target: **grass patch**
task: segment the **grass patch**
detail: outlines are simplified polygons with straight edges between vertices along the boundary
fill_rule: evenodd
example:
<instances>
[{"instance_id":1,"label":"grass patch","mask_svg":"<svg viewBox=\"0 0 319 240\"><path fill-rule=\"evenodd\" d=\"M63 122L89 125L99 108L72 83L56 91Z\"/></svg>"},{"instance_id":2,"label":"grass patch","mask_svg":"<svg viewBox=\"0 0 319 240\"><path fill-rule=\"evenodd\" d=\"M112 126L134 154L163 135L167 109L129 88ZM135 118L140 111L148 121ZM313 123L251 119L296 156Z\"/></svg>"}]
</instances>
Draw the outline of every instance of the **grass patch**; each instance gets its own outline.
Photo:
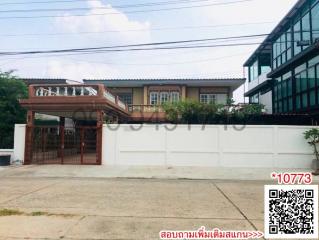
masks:
<instances>
[{"instance_id":1,"label":"grass patch","mask_svg":"<svg viewBox=\"0 0 319 240\"><path fill-rule=\"evenodd\" d=\"M73 217L77 215L71 214L60 214L44 212L40 211L36 211L34 212L28 213L13 209L0 209L0 217L7 216L22 216L20 215L27 216L48 216L65 217Z\"/></svg>"},{"instance_id":2,"label":"grass patch","mask_svg":"<svg viewBox=\"0 0 319 240\"><path fill-rule=\"evenodd\" d=\"M24 213L18 210L10 209L0 209L0 216L10 216L19 215L23 215Z\"/></svg>"},{"instance_id":3,"label":"grass patch","mask_svg":"<svg viewBox=\"0 0 319 240\"><path fill-rule=\"evenodd\" d=\"M37 211L35 212L31 212L31 214L29 215L34 216L46 216L50 215L50 214L46 212Z\"/></svg>"}]
</instances>

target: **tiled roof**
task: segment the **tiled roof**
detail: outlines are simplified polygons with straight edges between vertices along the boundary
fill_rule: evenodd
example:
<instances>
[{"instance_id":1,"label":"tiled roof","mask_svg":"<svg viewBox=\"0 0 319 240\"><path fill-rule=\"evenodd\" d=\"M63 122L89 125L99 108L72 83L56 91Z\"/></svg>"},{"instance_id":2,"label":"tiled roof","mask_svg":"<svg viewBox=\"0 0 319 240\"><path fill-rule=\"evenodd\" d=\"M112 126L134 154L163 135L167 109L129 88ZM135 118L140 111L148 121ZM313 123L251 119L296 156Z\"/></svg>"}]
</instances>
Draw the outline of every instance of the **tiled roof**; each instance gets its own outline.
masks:
<instances>
[{"instance_id":1,"label":"tiled roof","mask_svg":"<svg viewBox=\"0 0 319 240\"><path fill-rule=\"evenodd\" d=\"M119 78L117 79L83 79L83 81L209 81L228 80L237 80L241 81L246 79L244 78L131 78L133 79L127 78L122 78L124 79Z\"/></svg>"}]
</instances>

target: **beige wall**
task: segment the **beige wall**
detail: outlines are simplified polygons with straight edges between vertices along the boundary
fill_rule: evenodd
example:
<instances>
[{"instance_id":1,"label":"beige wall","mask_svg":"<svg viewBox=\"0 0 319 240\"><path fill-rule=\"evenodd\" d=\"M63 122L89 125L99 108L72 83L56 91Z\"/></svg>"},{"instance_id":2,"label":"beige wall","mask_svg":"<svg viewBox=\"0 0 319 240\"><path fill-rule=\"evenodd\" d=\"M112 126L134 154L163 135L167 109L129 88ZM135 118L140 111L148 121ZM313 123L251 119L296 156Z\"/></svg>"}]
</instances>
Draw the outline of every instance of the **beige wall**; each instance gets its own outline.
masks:
<instances>
[{"instance_id":1,"label":"beige wall","mask_svg":"<svg viewBox=\"0 0 319 240\"><path fill-rule=\"evenodd\" d=\"M200 93L206 93L227 94L229 98L230 96L231 98L231 91L229 87L192 87L182 86L179 90L181 93L181 100L185 100L185 99L189 100L199 101L199 97ZM124 93L132 93L133 95L133 105L147 105L149 104L148 99L148 94L149 88L157 88L157 86L143 86L145 87L131 88L120 88L122 87L114 88L110 88L111 92L115 94ZM171 86L166 86L169 87L173 87ZM178 87L180 86L176 86L174 87ZM160 87L163 88L163 86Z\"/></svg>"},{"instance_id":2,"label":"beige wall","mask_svg":"<svg viewBox=\"0 0 319 240\"><path fill-rule=\"evenodd\" d=\"M186 99L191 100L199 101L199 88L197 87L187 87L186 94Z\"/></svg>"},{"instance_id":3,"label":"beige wall","mask_svg":"<svg viewBox=\"0 0 319 240\"><path fill-rule=\"evenodd\" d=\"M143 88L133 88L133 105L143 105Z\"/></svg>"}]
</instances>

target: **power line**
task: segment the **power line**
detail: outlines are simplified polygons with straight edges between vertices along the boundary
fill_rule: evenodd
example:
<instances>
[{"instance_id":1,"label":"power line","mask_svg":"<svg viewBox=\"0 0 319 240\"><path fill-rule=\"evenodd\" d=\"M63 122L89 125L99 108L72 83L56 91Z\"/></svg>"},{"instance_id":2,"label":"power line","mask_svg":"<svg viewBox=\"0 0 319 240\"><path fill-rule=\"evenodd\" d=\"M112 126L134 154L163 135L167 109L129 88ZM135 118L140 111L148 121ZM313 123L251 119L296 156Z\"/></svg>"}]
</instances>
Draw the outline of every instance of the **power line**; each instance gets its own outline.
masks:
<instances>
[{"instance_id":1,"label":"power line","mask_svg":"<svg viewBox=\"0 0 319 240\"><path fill-rule=\"evenodd\" d=\"M70 32L42 33L33 33L11 34L0 34L1 37L7 37L28 36L52 36L67 35L71 35L92 34L111 33L132 32L153 31L163 31L170 30L189 29L210 28L228 27L243 26L256 25L260 25L273 23L275 22L256 22L254 23L249 23L231 24L213 25L191 26L169 27L155 28L145 29L137 29L121 30L117 30L95 31L90 31L74 32Z\"/></svg>"},{"instance_id":2,"label":"power line","mask_svg":"<svg viewBox=\"0 0 319 240\"><path fill-rule=\"evenodd\" d=\"M44 51L22 52L12 52L0 53L0 56L7 56L26 55L42 54L55 53L63 53L74 52L78 54L76 55L85 54L93 54L111 52L121 52L140 51L144 51L165 50L173 50L182 49L203 48L207 48L228 47L248 46L253 45L259 45L262 43L260 42L253 42L249 43L243 43L227 44L205 45L182 46L166 47L162 47L142 48L138 48L116 49L112 49L90 50L84 50L80 51L68 50L62 50L64 51L58 50Z\"/></svg>"},{"instance_id":3,"label":"power line","mask_svg":"<svg viewBox=\"0 0 319 240\"><path fill-rule=\"evenodd\" d=\"M164 11L180 10L185 9L198 8L212 6L227 5L245 2L253 1L255 0L236 0L238 1L234 1L225 3L218 3L208 4L189 6L179 7L167 8L157 9L139 10L131 11L115 12L101 13L83 14L63 15L50 15L30 16L14 16L0 17L0 19L4 20L5 19L30 19L51 18L56 18L77 17L82 17L95 16L116 15L124 13L124 14L137 13L146 13Z\"/></svg>"},{"instance_id":4,"label":"power line","mask_svg":"<svg viewBox=\"0 0 319 240\"><path fill-rule=\"evenodd\" d=\"M49 4L64 3L68 3L85 2L96 2L100 0L56 0L54 1L39 1L23 2L10 2L0 3L0 6L5 5L20 5L41 4ZM176 1L157 2L153 3L152 2L148 3L143 3L144 6L145 5L151 5L165 3L170 4L182 2L189 2L193 0L178 0L180 1L174 0ZM143 5L142 4L138 4L141 5Z\"/></svg>"},{"instance_id":5,"label":"power line","mask_svg":"<svg viewBox=\"0 0 319 240\"><path fill-rule=\"evenodd\" d=\"M112 5L101 7L96 7L92 8L88 7L83 7L63 8L46 8L40 9L42 8L32 9L24 9L4 10L0 10L1 13L16 13L37 12L47 12L68 11L76 11L97 10L110 10L113 8L119 9L138 8L144 7L161 6L170 5L185 4L203 2L207 2L212 1L216 2L216 0L176 0L174 1L159 2L151 3L134 4L120 5Z\"/></svg>"},{"instance_id":6,"label":"power line","mask_svg":"<svg viewBox=\"0 0 319 240\"><path fill-rule=\"evenodd\" d=\"M176 41L156 42L150 43L130 44L126 45L108 46L96 47L76 48L66 49L46 50L36 51L14 52L0 52L0 55L15 55L22 54L20 55L29 54L53 53L73 52L84 51L88 51L107 50L105 49L112 50L121 50L117 48L139 47L151 46L179 44L184 43L194 43L212 41L219 40L240 39L244 39L258 37L264 37L269 35L267 34L255 34L253 35L246 35L236 36L224 37L212 38L198 39L184 40ZM185 47L187 46L182 46ZM124 50L126 49L121 49Z\"/></svg>"}]
</instances>

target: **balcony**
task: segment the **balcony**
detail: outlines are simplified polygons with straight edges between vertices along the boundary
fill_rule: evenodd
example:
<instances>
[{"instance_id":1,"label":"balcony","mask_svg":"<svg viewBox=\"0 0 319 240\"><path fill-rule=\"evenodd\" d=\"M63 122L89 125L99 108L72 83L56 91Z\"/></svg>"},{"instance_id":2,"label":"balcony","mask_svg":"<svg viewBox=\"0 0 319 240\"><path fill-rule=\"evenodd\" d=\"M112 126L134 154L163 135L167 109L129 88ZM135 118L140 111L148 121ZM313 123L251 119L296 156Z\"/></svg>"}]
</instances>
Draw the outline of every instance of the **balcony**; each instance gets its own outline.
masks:
<instances>
[{"instance_id":1,"label":"balcony","mask_svg":"<svg viewBox=\"0 0 319 240\"><path fill-rule=\"evenodd\" d=\"M127 105L119 99L119 97L113 94L101 84L89 85L85 85L77 84L73 85L63 84L59 85L59 84L54 85L48 84L43 85L29 85L29 98L20 100L21 105L32 111L36 111L40 113L53 113L58 116L63 115L67 117L73 116L74 112L79 111L82 113L86 113L98 110L106 112L112 111L119 115L125 116L129 116L130 113Z\"/></svg>"}]
</instances>

